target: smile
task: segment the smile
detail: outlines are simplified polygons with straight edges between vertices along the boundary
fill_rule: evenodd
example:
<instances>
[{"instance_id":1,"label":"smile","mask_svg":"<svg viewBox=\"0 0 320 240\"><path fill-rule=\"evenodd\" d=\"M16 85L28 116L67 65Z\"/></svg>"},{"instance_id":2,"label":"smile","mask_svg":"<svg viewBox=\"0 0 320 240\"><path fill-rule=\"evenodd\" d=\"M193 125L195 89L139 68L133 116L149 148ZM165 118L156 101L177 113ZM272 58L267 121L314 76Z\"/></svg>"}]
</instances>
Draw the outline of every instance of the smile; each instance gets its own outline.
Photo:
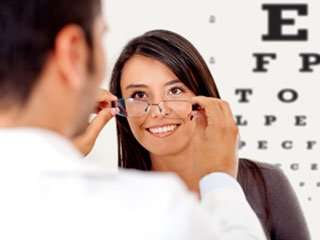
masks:
<instances>
[{"instance_id":1,"label":"smile","mask_svg":"<svg viewBox=\"0 0 320 240\"><path fill-rule=\"evenodd\" d=\"M179 124L170 124L172 125L168 125L156 127L147 128L147 131L153 135L157 137L165 137L170 135L181 125Z\"/></svg>"}]
</instances>

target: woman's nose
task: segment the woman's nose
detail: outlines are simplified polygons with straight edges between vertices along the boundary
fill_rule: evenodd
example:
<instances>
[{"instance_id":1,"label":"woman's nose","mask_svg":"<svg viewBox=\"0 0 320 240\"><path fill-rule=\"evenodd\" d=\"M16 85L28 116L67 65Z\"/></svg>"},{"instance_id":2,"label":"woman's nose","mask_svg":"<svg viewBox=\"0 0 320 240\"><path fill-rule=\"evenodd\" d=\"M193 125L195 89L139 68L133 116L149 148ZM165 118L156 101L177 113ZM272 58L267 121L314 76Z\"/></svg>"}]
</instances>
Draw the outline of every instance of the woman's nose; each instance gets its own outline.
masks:
<instances>
[{"instance_id":1,"label":"woman's nose","mask_svg":"<svg viewBox=\"0 0 320 240\"><path fill-rule=\"evenodd\" d=\"M160 105L161 104L151 104L149 105L150 109L149 112L150 110L151 115L153 118L162 117L162 113L163 111Z\"/></svg>"},{"instance_id":2,"label":"woman's nose","mask_svg":"<svg viewBox=\"0 0 320 240\"><path fill-rule=\"evenodd\" d=\"M150 104L149 108L150 106L151 116L154 118L161 117L165 117L167 114L163 104L161 104L161 102L158 104Z\"/></svg>"}]
</instances>

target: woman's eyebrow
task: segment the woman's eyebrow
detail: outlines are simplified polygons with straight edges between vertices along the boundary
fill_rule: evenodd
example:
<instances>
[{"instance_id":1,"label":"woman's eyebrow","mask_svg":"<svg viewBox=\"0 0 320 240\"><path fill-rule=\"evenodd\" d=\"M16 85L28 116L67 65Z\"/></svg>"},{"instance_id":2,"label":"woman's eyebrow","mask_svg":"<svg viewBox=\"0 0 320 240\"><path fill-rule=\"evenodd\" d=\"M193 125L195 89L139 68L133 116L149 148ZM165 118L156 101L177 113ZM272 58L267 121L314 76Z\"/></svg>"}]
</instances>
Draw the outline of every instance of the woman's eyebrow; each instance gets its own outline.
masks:
<instances>
[{"instance_id":1,"label":"woman's eyebrow","mask_svg":"<svg viewBox=\"0 0 320 240\"><path fill-rule=\"evenodd\" d=\"M138 88L147 88L148 86L144 84L130 84L124 89Z\"/></svg>"},{"instance_id":2,"label":"woman's eyebrow","mask_svg":"<svg viewBox=\"0 0 320 240\"><path fill-rule=\"evenodd\" d=\"M148 88L148 86L144 84L129 84L125 89L140 88ZM167 86L172 85L177 83L181 83L181 81L177 79L173 80L172 80L164 84L164 86Z\"/></svg>"},{"instance_id":3,"label":"woman's eyebrow","mask_svg":"<svg viewBox=\"0 0 320 240\"><path fill-rule=\"evenodd\" d=\"M170 81L164 84L164 86L167 86L172 85L177 83L181 83L181 81L177 79Z\"/></svg>"}]
</instances>

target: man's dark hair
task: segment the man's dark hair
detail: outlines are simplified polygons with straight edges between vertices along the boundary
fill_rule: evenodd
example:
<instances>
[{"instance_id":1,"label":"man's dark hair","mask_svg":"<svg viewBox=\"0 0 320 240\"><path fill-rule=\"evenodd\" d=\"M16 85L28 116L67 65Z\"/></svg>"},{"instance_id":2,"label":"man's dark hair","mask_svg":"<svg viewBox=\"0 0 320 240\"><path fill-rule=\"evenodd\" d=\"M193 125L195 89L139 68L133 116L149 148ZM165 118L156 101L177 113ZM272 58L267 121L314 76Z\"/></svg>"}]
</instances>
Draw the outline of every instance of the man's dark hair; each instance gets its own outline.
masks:
<instances>
[{"instance_id":1,"label":"man's dark hair","mask_svg":"<svg viewBox=\"0 0 320 240\"><path fill-rule=\"evenodd\" d=\"M39 77L46 62L49 53L54 47L56 36L63 27L69 24L77 24L83 29L89 49L92 49L92 32L94 20L101 10L101 0L1 0L0 3L0 107L7 107L11 104L18 104L23 105L28 99Z\"/></svg>"}]
</instances>

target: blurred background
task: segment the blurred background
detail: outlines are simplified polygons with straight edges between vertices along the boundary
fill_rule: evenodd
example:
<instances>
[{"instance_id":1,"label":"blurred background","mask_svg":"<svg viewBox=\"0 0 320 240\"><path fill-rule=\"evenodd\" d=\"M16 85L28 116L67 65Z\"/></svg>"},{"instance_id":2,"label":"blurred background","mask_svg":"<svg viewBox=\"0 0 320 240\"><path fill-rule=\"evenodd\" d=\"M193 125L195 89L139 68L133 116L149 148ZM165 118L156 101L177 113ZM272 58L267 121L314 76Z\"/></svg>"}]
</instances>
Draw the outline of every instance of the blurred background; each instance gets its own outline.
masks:
<instances>
[{"instance_id":1,"label":"blurred background","mask_svg":"<svg viewBox=\"0 0 320 240\"><path fill-rule=\"evenodd\" d=\"M209 0L196 1L170 0L155 1L145 0L127 1L121 0L109 0L105 2L105 16L110 30L105 39L109 65L108 76L103 85L106 89L113 64L124 46L130 39L152 29L167 29L181 34L193 43L208 63L223 98L229 102L239 126L241 135L240 156L278 165L287 175L297 194L306 217L313 239L320 239L320 230L316 227L319 212L320 188L319 162L320 152L320 112L318 104L320 97L320 30L318 26L320 5L320 0L290 1L286 0L278 1L257 0L253 1ZM114 119L103 131L93 151L88 158L108 168L117 171L117 149L115 125ZM277 10L281 7L281 18L292 19L291 23L282 25L277 18ZM291 10L278 4L291 5Z\"/></svg>"}]
</instances>

